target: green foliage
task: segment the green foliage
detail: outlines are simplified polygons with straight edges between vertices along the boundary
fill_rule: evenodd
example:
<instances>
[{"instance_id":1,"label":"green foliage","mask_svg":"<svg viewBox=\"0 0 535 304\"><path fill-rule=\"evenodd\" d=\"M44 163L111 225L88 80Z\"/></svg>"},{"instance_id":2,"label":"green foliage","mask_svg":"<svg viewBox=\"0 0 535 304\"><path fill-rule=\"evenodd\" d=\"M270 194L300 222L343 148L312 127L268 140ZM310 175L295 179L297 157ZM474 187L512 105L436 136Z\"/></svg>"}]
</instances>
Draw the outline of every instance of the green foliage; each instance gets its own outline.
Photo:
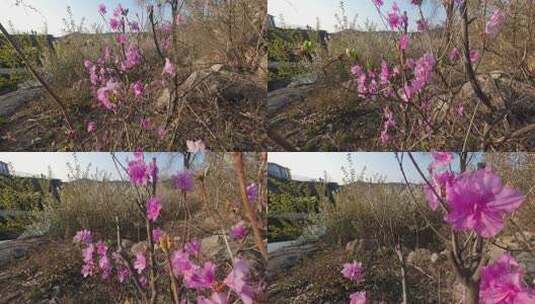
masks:
<instances>
[{"instance_id":1,"label":"green foliage","mask_svg":"<svg viewBox=\"0 0 535 304\"><path fill-rule=\"evenodd\" d=\"M26 211L31 212L35 210L39 210L42 204L45 195L42 190L42 187L34 180L28 178L10 177L4 177L0 176L0 211L10 210L11 211ZM30 222L29 217L24 215L12 215L14 216L0 217L0 236L5 235L17 234L21 233Z\"/></svg>"}]
</instances>

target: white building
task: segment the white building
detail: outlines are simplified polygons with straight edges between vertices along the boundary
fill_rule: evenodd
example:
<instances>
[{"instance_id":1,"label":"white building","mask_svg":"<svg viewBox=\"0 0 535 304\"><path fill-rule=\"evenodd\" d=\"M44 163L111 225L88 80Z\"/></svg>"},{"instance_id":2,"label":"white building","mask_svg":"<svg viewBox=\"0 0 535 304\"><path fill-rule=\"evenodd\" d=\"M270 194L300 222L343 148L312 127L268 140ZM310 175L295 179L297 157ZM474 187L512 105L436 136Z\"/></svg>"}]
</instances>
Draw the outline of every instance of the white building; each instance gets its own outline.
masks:
<instances>
[{"instance_id":1,"label":"white building","mask_svg":"<svg viewBox=\"0 0 535 304\"><path fill-rule=\"evenodd\" d=\"M4 162L0 161L0 175L7 176L9 176L10 175L9 168L8 164Z\"/></svg>"},{"instance_id":2,"label":"white building","mask_svg":"<svg viewBox=\"0 0 535 304\"><path fill-rule=\"evenodd\" d=\"M268 176L275 177L280 179L289 180L291 179L290 169L279 165L274 163L268 163Z\"/></svg>"}]
</instances>

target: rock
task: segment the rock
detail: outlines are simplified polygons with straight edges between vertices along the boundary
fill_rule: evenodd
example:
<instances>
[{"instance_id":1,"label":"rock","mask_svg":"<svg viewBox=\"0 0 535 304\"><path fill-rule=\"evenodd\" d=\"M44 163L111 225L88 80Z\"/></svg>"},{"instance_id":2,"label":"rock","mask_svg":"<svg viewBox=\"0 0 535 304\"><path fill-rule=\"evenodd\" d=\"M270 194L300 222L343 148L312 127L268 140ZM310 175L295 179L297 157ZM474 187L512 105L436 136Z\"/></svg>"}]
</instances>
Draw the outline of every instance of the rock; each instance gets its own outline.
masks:
<instances>
[{"instance_id":1,"label":"rock","mask_svg":"<svg viewBox=\"0 0 535 304\"><path fill-rule=\"evenodd\" d=\"M477 79L482 90L490 99L491 103L496 109L500 110L506 108L506 102L507 98L510 94L510 89L498 87L498 80L486 75L478 75ZM470 101L474 101L478 100L478 99L470 82L466 82L462 87L456 97L456 100ZM482 112L488 112L488 110L483 104L480 108Z\"/></svg>"},{"instance_id":2,"label":"rock","mask_svg":"<svg viewBox=\"0 0 535 304\"><path fill-rule=\"evenodd\" d=\"M268 93L268 99L267 110L269 115L273 115L293 104L298 103L305 101L306 94L310 89L310 87L301 87L297 88L285 88L273 91Z\"/></svg>"},{"instance_id":3,"label":"rock","mask_svg":"<svg viewBox=\"0 0 535 304\"><path fill-rule=\"evenodd\" d=\"M134 242L128 239L122 239L121 241L121 245L123 249L127 249L131 248L134 244Z\"/></svg>"},{"instance_id":4,"label":"rock","mask_svg":"<svg viewBox=\"0 0 535 304\"><path fill-rule=\"evenodd\" d=\"M23 89L8 93L0 96L0 117L8 117L15 112L26 103L41 96L43 91L42 87L34 87L32 88Z\"/></svg>"},{"instance_id":5,"label":"rock","mask_svg":"<svg viewBox=\"0 0 535 304\"><path fill-rule=\"evenodd\" d=\"M310 73L308 74L300 75L293 77L292 81L288 86L289 88L293 88L302 86L315 84L319 79L319 76L315 73Z\"/></svg>"},{"instance_id":6,"label":"rock","mask_svg":"<svg viewBox=\"0 0 535 304\"><path fill-rule=\"evenodd\" d=\"M170 97L171 99L170 91L168 88L164 88L157 100L157 108L160 109L165 109L169 103Z\"/></svg>"},{"instance_id":7,"label":"rock","mask_svg":"<svg viewBox=\"0 0 535 304\"><path fill-rule=\"evenodd\" d=\"M218 236L208 236L210 237L203 238L201 241L201 247L203 252L206 256L210 258L214 257L219 254L221 250L224 250L224 246L223 242L220 242L220 237Z\"/></svg>"},{"instance_id":8,"label":"rock","mask_svg":"<svg viewBox=\"0 0 535 304\"><path fill-rule=\"evenodd\" d=\"M142 241L137 243L136 243L131 247L130 251L132 255L136 255L139 252L143 252L148 250L149 246L147 241Z\"/></svg>"},{"instance_id":9,"label":"rock","mask_svg":"<svg viewBox=\"0 0 535 304\"><path fill-rule=\"evenodd\" d=\"M319 250L319 246L318 242L310 242L306 243L297 243L286 246L274 251L270 252L269 255L267 267L267 276L271 277L277 274L288 270L295 265L301 261L304 257L309 256Z\"/></svg>"},{"instance_id":10,"label":"rock","mask_svg":"<svg viewBox=\"0 0 535 304\"><path fill-rule=\"evenodd\" d=\"M345 249L347 254L352 255L358 254L358 253L362 252L373 251L377 250L379 246L377 241L372 239L357 239L347 243Z\"/></svg>"}]
</instances>

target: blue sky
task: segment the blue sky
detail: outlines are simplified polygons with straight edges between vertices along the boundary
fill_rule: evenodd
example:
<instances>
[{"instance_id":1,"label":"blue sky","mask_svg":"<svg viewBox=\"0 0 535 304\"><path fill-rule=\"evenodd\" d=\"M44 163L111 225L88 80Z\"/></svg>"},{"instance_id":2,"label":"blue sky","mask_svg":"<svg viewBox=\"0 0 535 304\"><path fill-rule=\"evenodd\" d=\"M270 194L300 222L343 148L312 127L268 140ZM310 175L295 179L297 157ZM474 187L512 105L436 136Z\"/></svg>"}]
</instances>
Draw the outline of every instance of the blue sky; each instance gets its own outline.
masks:
<instances>
[{"instance_id":1,"label":"blue sky","mask_svg":"<svg viewBox=\"0 0 535 304\"><path fill-rule=\"evenodd\" d=\"M347 153L342 152L338 153L323 153L319 152L301 153L273 152L268 154L268 162L273 162L286 167L290 169L293 176L306 177L313 179L324 177L326 171L329 181L343 183L343 173L341 169L342 166L347 167ZM385 178L387 182L403 182L403 177L396 159L394 153L388 152L354 152L350 154L357 177L365 166L366 168L366 176L370 177L375 175L379 175ZM418 183L423 181L407 155L404 155L404 168L409 180ZM412 153L422 170L427 174L427 168L432 160L431 153ZM454 161L454 168L457 167L458 160Z\"/></svg>"},{"instance_id":2,"label":"blue sky","mask_svg":"<svg viewBox=\"0 0 535 304\"><path fill-rule=\"evenodd\" d=\"M46 152L34 153L17 152L17 153L2 152L0 155L0 161L11 163L13 165L15 172L19 172L27 174L38 175L43 174L47 177L49 167L52 171L52 177L64 180L68 180L68 168L67 163L74 164L74 153L50 153ZM94 173L97 168L111 174L111 179L120 179L115 167L110 153L102 152L89 152L85 153L75 153L81 167L84 168L91 163L91 173ZM169 176L175 173L182 167L182 157L180 153L145 153L145 160L155 157L161 174ZM126 165L126 160L134 158L133 153L125 153L116 153L122 163Z\"/></svg>"},{"instance_id":3,"label":"blue sky","mask_svg":"<svg viewBox=\"0 0 535 304\"><path fill-rule=\"evenodd\" d=\"M77 25L85 16L86 20L85 24L90 30L93 24L102 24L103 22L97 11L98 5L103 2L108 8L109 13L120 3L126 8L130 8L132 12L141 12L141 11L135 0L42 0L23 0L23 2L39 11L38 13L31 9L15 5L16 0L0 0L2 3L2 14L0 14L0 21L8 28L8 20L13 23L15 30L27 32L27 31L34 30L41 33L44 32L44 24L46 23L48 27L48 33L58 36L64 34L62 30L64 27L62 19L67 16L67 6L71 7Z\"/></svg>"},{"instance_id":4,"label":"blue sky","mask_svg":"<svg viewBox=\"0 0 535 304\"><path fill-rule=\"evenodd\" d=\"M339 0L268 0L268 12L275 17L276 23L280 21L278 16L283 15L285 23L289 26L299 26L303 27L307 25L315 27L317 16L320 20L321 28L330 32L334 31L336 22L335 15L339 10ZM357 13L357 25L362 25L367 19L377 24L379 29L384 29L383 23L379 17L377 10L370 0L345 0L346 12L350 22ZM414 5L411 5L409 0L397 0L398 5L402 11L406 10L408 13L412 29L416 20L420 18ZM436 11L435 0L424 0L424 14L426 18L435 17L430 20L439 20L442 14L440 10ZM384 0L383 12L387 12L391 10L393 0Z\"/></svg>"}]
</instances>

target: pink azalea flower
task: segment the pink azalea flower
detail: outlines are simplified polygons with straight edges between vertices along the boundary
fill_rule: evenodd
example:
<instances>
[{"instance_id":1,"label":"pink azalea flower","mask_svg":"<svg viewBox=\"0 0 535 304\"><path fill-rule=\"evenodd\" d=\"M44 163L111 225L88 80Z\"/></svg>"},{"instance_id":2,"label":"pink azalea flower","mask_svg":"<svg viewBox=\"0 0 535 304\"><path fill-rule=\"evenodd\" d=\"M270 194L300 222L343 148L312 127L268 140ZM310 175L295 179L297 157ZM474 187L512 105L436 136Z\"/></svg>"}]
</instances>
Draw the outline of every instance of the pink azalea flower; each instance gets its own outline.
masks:
<instances>
[{"instance_id":1,"label":"pink azalea flower","mask_svg":"<svg viewBox=\"0 0 535 304\"><path fill-rule=\"evenodd\" d=\"M99 4L98 7L98 12L103 15L107 13L107 9L105 5L106 4Z\"/></svg>"},{"instance_id":2,"label":"pink azalea flower","mask_svg":"<svg viewBox=\"0 0 535 304\"><path fill-rule=\"evenodd\" d=\"M481 169L474 172L466 172L459 176L451 186L446 188L446 193L450 209L445 220L450 223L455 230L473 230L481 236L487 238L496 236L504 227L504 219L505 215L510 214L520 206L524 200L524 195L519 191L502 185L501 179L490 170L486 169Z\"/></svg>"},{"instance_id":3,"label":"pink azalea flower","mask_svg":"<svg viewBox=\"0 0 535 304\"><path fill-rule=\"evenodd\" d=\"M221 293L214 292L209 299L202 296L198 296L197 299L197 304L228 304L227 296L225 294Z\"/></svg>"},{"instance_id":4,"label":"pink azalea flower","mask_svg":"<svg viewBox=\"0 0 535 304\"><path fill-rule=\"evenodd\" d=\"M372 1L376 7L380 7L384 4L383 0L372 0Z\"/></svg>"},{"instance_id":5,"label":"pink azalea flower","mask_svg":"<svg viewBox=\"0 0 535 304\"><path fill-rule=\"evenodd\" d=\"M345 278L349 279L349 280L357 282L363 279L363 272L364 270L361 263L357 263L356 261L353 261L353 263L347 263L343 265L343 269L341 272Z\"/></svg>"},{"instance_id":6,"label":"pink azalea flower","mask_svg":"<svg viewBox=\"0 0 535 304\"><path fill-rule=\"evenodd\" d=\"M193 172L190 170L186 169L173 176L172 178L176 188L182 191L190 192L193 191L194 184L193 179Z\"/></svg>"},{"instance_id":7,"label":"pink azalea flower","mask_svg":"<svg viewBox=\"0 0 535 304\"><path fill-rule=\"evenodd\" d=\"M382 85L386 85L389 84L392 74L391 73L387 62L383 60L381 64L381 66L380 81Z\"/></svg>"},{"instance_id":8,"label":"pink azalea flower","mask_svg":"<svg viewBox=\"0 0 535 304\"><path fill-rule=\"evenodd\" d=\"M505 21L505 16L500 9L496 9L491 16L489 20L486 24L485 30L485 34L489 35L489 36L493 37L497 35L501 27Z\"/></svg>"},{"instance_id":9,"label":"pink azalea flower","mask_svg":"<svg viewBox=\"0 0 535 304\"><path fill-rule=\"evenodd\" d=\"M100 256L105 256L107 254L108 248L103 241L98 241L96 245L97 254Z\"/></svg>"},{"instance_id":10,"label":"pink azalea flower","mask_svg":"<svg viewBox=\"0 0 535 304\"><path fill-rule=\"evenodd\" d=\"M138 274L141 274L146 268L147 267L146 258L143 252L139 251L135 256L135 260L133 264L134 269L137 270Z\"/></svg>"},{"instance_id":11,"label":"pink azalea flower","mask_svg":"<svg viewBox=\"0 0 535 304\"><path fill-rule=\"evenodd\" d=\"M140 27L138 22L136 21L131 21L133 22L129 22L129 25L132 31L138 32L140 31Z\"/></svg>"},{"instance_id":12,"label":"pink azalea flower","mask_svg":"<svg viewBox=\"0 0 535 304\"><path fill-rule=\"evenodd\" d=\"M256 183L252 183L248 185L246 189L247 196L250 203L253 204L256 202L258 194L258 187Z\"/></svg>"},{"instance_id":13,"label":"pink azalea flower","mask_svg":"<svg viewBox=\"0 0 535 304\"><path fill-rule=\"evenodd\" d=\"M89 244L92 240L92 236L91 231L87 230L88 229L85 229L78 231L74 237L73 236L73 241L79 243Z\"/></svg>"},{"instance_id":14,"label":"pink azalea flower","mask_svg":"<svg viewBox=\"0 0 535 304\"><path fill-rule=\"evenodd\" d=\"M470 60L473 64L474 63L478 62L481 58L480 52L477 50L471 50L470 53Z\"/></svg>"},{"instance_id":15,"label":"pink azalea flower","mask_svg":"<svg viewBox=\"0 0 535 304\"><path fill-rule=\"evenodd\" d=\"M167 58L165 59L165 63L163 71L164 74L167 74L174 77L176 74L176 69L174 65L170 60L171 59Z\"/></svg>"},{"instance_id":16,"label":"pink azalea flower","mask_svg":"<svg viewBox=\"0 0 535 304\"><path fill-rule=\"evenodd\" d=\"M86 248L82 250L82 255L84 263L89 264L93 263L93 257L95 249L95 248L94 244L90 243Z\"/></svg>"},{"instance_id":17,"label":"pink azalea flower","mask_svg":"<svg viewBox=\"0 0 535 304\"><path fill-rule=\"evenodd\" d=\"M82 274L84 278L88 277L93 276L95 269L95 264L93 263L87 263L82 266L81 274Z\"/></svg>"},{"instance_id":18,"label":"pink azalea flower","mask_svg":"<svg viewBox=\"0 0 535 304\"><path fill-rule=\"evenodd\" d=\"M143 96L144 90L144 86L142 82L140 81L136 81L133 86L133 89L135 97L139 97Z\"/></svg>"},{"instance_id":19,"label":"pink azalea flower","mask_svg":"<svg viewBox=\"0 0 535 304\"><path fill-rule=\"evenodd\" d=\"M164 233L161 229L157 228L155 228L154 230L153 228L152 235L153 241L156 243L160 242L160 241L163 237Z\"/></svg>"},{"instance_id":20,"label":"pink azalea flower","mask_svg":"<svg viewBox=\"0 0 535 304\"><path fill-rule=\"evenodd\" d=\"M215 277L216 265L211 262L206 262L202 268L197 266L192 269L184 274L184 280L186 288L196 289L200 289L211 288L215 281Z\"/></svg>"},{"instance_id":21,"label":"pink azalea flower","mask_svg":"<svg viewBox=\"0 0 535 304\"><path fill-rule=\"evenodd\" d=\"M201 242L197 239L192 239L187 243L185 244L184 249L187 253L194 256L198 256L200 254L201 248Z\"/></svg>"},{"instance_id":22,"label":"pink azalea flower","mask_svg":"<svg viewBox=\"0 0 535 304\"><path fill-rule=\"evenodd\" d=\"M120 283L122 283L130 276L130 272L128 268L123 266L121 266L117 271L117 278Z\"/></svg>"},{"instance_id":23,"label":"pink azalea flower","mask_svg":"<svg viewBox=\"0 0 535 304\"><path fill-rule=\"evenodd\" d=\"M105 256L101 256L99 260L99 267L102 272L101 275L102 275L102 279L107 279L110 275L112 270L112 266L110 260L107 255L103 255Z\"/></svg>"},{"instance_id":24,"label":"pink azalea flower","mask_svg":"<svg viewBox=\"0 0 535 304\"><path fill-rule=\"evenodd\" d=\"M387 20L391 28L393 29L397 28L401 26L401 19L398 13L395 10L389 13L388 12Z\"/></svg>"},{"instance_id":25,"label":"pink azalea flower","mask_svg":"<svg viewBox=\"0 0 535 304\"><path fill-rule=\"evenodd\" d=\"M120 29L120 28L122 25L122 21L120 21L114 18L111 18L109 22L111 29L115 31Z\"/></svg>"},{"instance_id":26,"label":"pink azalea flower","mask_svg":"<svg viewBox=\"0 0 535 304\"><path fill-rule=\"evenodd\" d=\"M429 23L424 19L419 19L421 20L417 20L417 30L420 31L427 31L429 28Z\"/></svg>"},{"instance_id":27,"label":"pink azalea flower","mask_svg":"<svg viewBox=\"0 0 535 304\"><path fill-rule=\"evenodd\" d=\"M246 261L241 258L237 258L234 262L233 269L224 280L224 284L226 285L237 294L244 304L250 304L254 303L254 299L256 296L256 291L254 287L250 285L248 281L250 272L249 267Z\"/></svg>"},{"instance_id":28,"label":"pink azalea flower","mask_svg":"<svg viewBox=\"0 0 535 304\"><path fill-rule=\"evenodd\" d=\"M114 110L117 106L116 102L113 101L117 99L116 94L117 94L119 89L120 89L120 84L112 80L109 80L106 85L106 86L101 88L97 90L97 98L107 110Z\"/></svg>"},{"instance_id":29,"label":"pink azalea flower","mask_svg":"<svg viewBox=\"0 0 535 304\"><path fill-rule=\"evenodd\" d=\"M133 44L131 44L127 47L126 52L126 60L121 63L121 69L124 71L128 71L134 68L139 65L142 61L143 58L141 52L137 46Z\"/></svg>"},{"instance_id":30,"label":"pink azalea flower","mask_svg":"<svg viewBox=\"0 0 535 304\"><path fill-rule=\"evenodd\" d=\"M350 304L365 304L367 303L367 299L366 292L364 291L360 292L356 292L350 295Z\"/></svg>"},{"instance_id":31,"label":"pink azalea flower","mask_svg":"<svg viewBox=\"0 0 535 304\"><path fill-rule=\"evenodd\" d=\"M184 250L176 250L172 255L171 259L171 263L174 275L178 277L182 276L184 273L189 271L193 269L194 265L193 264L189 258L190 255Z\"/></svg>"},{"instance_id":32,"label":"pink azalea flower","mask_svg":"<svg viewBox=\"0 0 535 304\"><path fill-rule=\"evenodd\" d=\"M143 159L143 152L137 153L136 151L134 160L128 162L127 172L129 176L131 183L137 186L141 186L146 184L149 181L156 177L158 169L153 163L146 165Z\"/></svg>"},{"instance_id":33,"label":"pink azalea flower","mask_svg":"<svg viewBox=\"0 0 535 304\"><path fill-rule=\"evenodd\" d=\"M460 53L458 49L458 47L457 49L456 47L452 49L449 54L449 60L451 61L455 61L459 59L460 57Z\"/></svg>"},{"instance_id":34,"label":"pink azalea flower","mask_svg":"<svg viewBox=\"0 0 535 304\"><path fill-rule=\"evenodd\" d=\"M244 238L247 234L247 228L244 221L241 221L235 225L230 229L230 233L229 234L232 240L239 240Z\"/></svg>"},{"instance_id":35,"label":"pink azalea flower","mask_svg":"<svg viewBox=\"0 0 535 304\"><path fill-rule=\"evenodd\" d=\"M115 37L117 42L117 43L121 44L125 44L127 40L127 35L125 34L120 34Z\"/></svg>"},{"instance_id":36,"label":"pink azalea flower","mask_svg":"<svg viewBox=\"0 0 535 304\"><path fill-rule=\"evenodd\" d=\"M485 267L481 271L480 294L480 304L530 304L535 303L535 291L528 288L523 282L524 271L514 258L509 253L505 253L492 264Z\"/></svg>"},{"instance_id":37,"label":"pink azalea flower","mask_svg":"<svg viewBox=\"0 0 535 304\"><path fill-rule=\"evenodd\" d=\"M429 185L424 185L424 192L426 196L429 205L432 210L436 210L439 206L440 200L435 193L436 192L440 197L444 198L446 193L446 188L452 185L455 179L455 175L452 172L446 171L433 175L433 179L431 183L435 191L428 186Z\"/></svg>"},{"instance_id":38,"label":"pink azalea flower","mask_svg":"<svg viewBox=\"0 0 535 304\"><path fill-rule=\"evenodd\" d=\"M452 161L453 161L453 157L452 153L448 152L432 152L433 161L429 166L429 171L431 171L435 169L436 168L449 166Z\"/></svg>"},{"instance_id":39,"label":"pink azalea flower","mask_svg":"<svg viewBox=\"0 0 535 304\"><path fill-rule=\"evenodd\" d=\"M125 13L126 12L124 8L123 8L121 4L117 4L119 5L114 9L113 16L117 18L118 17L119 17Z\"/></svg>"},{"instance_id":40,"label":"pink azalea flower","mask_svg":"<svg viewBox=\"0 0 535 304\"><path fill-rule=\"evenodd\" d=\"M90 120L87 124L86 128L88 133L92 133L96 131L96 126L95 122L91 121Z\"/></svg>"},{"instance_id":41,"label":"pink azalea flower","mask_svg":"<svg viewBox=\"0 0 535 304\"><path fill-rule=\"evenodd\" d=\"M147 218L152 222L156 221L160 214L160 212L162 208L160 201L157 197L152 197L147 201L146 206Z\"/></svg>"},{"instance_id":42,"label":"pink azalea flower","mask_svg":"<svg viewBox=\"0 0 535 304\"><path fill-rule=\"evenodd\" d=\"M140 121L140 127L145 130L150 130L151 128L151 122L150 118L142 118Z\"/></svg>"},{"instance_id":43,"label":"pink azalea flower","mask_svg":"<svg viewBox=\"0 0 535 304\"><path fill-rule=\"evenodd\" d=\"M404 34L400 37L399 45L401 50L407 50L407 49L409 45L410 39L408 35Z\"/></svg>"},{"instance_id":44,"label":"pink azalea flower","mask_svg":"<svg viewBox=\"0 0 535 304\"><path fill-rule=\"evenodd\" d=\"M191 153L203 153L206 149L205 145L202 140L193 141L187 140L186 143L188 152Z\"/></svg>"}]
</instances>

